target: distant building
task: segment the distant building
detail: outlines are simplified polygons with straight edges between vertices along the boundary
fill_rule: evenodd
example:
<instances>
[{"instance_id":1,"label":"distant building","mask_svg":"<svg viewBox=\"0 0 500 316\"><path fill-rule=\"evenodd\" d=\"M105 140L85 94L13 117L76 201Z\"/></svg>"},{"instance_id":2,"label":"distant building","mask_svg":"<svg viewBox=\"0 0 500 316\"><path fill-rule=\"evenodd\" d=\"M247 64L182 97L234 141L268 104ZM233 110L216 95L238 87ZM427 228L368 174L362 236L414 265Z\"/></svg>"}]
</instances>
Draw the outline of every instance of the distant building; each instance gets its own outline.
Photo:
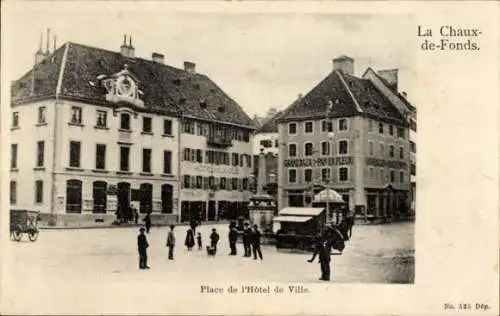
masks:
<instances>
[{"instance_id":1,"label":"distant building","mask_svg":"<svg viewBox=\"0 0 500 316\"><path fill-rule=\"evenodd\" d=\"M333 189L343 196L350 208L362 214L376 216L389 216L399 211L407 211L411 203L411 156L409 133L411 111L397 91L397 70L376 72L369 67L361 78L354 75L354 60L346 56L342 56L333 60L334 68L332 72L307 94L300 98L284 111L277 120L280 145L279 149L278 178L278 203L280 208L287 206L307 206L312 204L313 198L321 189L328 188Z\"/></svg>"}]
</instances>

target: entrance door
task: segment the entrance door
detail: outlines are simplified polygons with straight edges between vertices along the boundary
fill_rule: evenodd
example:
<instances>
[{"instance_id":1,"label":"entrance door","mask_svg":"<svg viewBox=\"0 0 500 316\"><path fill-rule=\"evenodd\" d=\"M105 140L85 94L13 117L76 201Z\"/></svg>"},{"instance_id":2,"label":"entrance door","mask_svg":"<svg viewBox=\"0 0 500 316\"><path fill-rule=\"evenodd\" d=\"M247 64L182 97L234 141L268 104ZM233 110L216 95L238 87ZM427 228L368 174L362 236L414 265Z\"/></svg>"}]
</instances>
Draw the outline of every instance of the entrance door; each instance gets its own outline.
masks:
<instances>
[{"instance_id":1,"label":"entrance door","mask_svg":"<svg viewBox=\"0 0 500 316\"><path fill-rule=\"evenodd\" d=\"M126 182L121 182L117 184L117 205L119 217L124 218L128 216L128 214L130 206L130 184Z\"/></svg>"},{"instance_id":2,"label":"entrance door","mask_svg":"<svg viewBox=\"0 0 500 316\"><path fill-rule=\"evenodd\" d=\"M168 184L163 184L161 187L162 210L162 214L163 213L171 214L173 211L173 189L172 185Z\"/></svg>"},{"instance_id":3,"label":"entrance door","mask_svg":"<svg viewBox=\"0 0 500 316\"><path fill-rule=\"evenodd\" d=\"M107 183L103 181L94 181L93 184L93 213L106 213L107 195Z\"/></svg>"},{"instance_id":4,"label":"entrance door","mask_svg":"<svg viewBox=\"0 0 500 316\"><path fill-rule=\"evenodd\" d=\"M153 188L152 184L146 183L144 183L140 185L140 213L147 213L152 211L152 192Z\"/></svg>"},{"instance_id":5,"label":"entrance door","mask_svg":"<svg viewBox=\"0 0 500 316\"><path fill-rule=\"evenodd\" d=\"M288 200L288 205L291 207L302 207L304 206L304 202L303 197L302 195L289 195Z\"/></svg>"},{"instance_id":6,"label":"entrance door","mask_svg":"<svg viewBox=\"0 0 500 316\"><path fill-rule=\"evenodd\" d=\"M212 200L208 202L208 220L210 221L214 221L216 218L216 202Z\"/></svg>"},{"instance_id":7,"label":"entrance door","mask_svg":"<svg viewBox=\"0 0 500 316\"><path fill-rule=\"evenodd\" d=\"M82 180L71 179L73 180L67 180L66 187L66 213L82 213Z\"/></svg>"},{"instance_id":8,"label":"entrance door","mask_svg":"<svg viewBox=\"0 0 500 316\"><path fill-rule=\"evenodd\" d=\"M375 215L376 203L376 196L371 194L369 195L367 195L367 215Z\"/></svg>"}]
</instances>

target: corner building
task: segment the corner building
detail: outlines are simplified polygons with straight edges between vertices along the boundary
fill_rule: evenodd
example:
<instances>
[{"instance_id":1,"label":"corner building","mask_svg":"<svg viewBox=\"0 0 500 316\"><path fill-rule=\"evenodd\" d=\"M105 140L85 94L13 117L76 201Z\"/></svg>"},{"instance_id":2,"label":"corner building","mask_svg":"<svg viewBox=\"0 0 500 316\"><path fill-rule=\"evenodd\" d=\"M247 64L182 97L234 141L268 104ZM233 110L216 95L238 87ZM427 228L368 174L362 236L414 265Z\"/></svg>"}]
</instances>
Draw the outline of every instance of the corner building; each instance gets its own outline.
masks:
<instances>
[{"instance_id":1,"label":"corner building","mask_svg":"<svg viewBox=\"0 0 500 316\"><path fill-rule=\"evenodd\" d=\"M287 206L311 206L315 194L326 187L338 192L348 204L350 209L367 216L389 216L399 211L405 211L411 204L410 183L410 172L409 111L402 100L403 96L397 92L397 69L376 72L369 67L361 78L354 76L354 60L346 56L342 56L333 60L334 68L332 72L306 95L301 97L285 110L278 120L278 130L280 142L279 153L279 175L278 196L280 208Z\"/></svg>"}]
</instances>

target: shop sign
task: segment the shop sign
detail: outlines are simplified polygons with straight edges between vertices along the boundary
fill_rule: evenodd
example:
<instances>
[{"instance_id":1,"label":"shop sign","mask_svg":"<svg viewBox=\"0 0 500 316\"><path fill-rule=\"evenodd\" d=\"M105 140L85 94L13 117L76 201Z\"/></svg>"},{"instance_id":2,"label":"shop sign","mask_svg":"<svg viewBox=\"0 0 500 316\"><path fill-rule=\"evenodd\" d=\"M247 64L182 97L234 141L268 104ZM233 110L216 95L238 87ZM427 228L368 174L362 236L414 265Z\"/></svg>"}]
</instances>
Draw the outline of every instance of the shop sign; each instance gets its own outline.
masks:
<instances>
[{"instance_id":1,"label":"shop sign","mask_svg":"<svg viewBox=\"0 0 500 316\"><path fill-rule=\"evenodd\" d=\"M352 156L341 156L339 157L333 157L317 158L311 159L313 158L297 159L288 159L284 160L284 167L306 167L321 166L344 165L352 165L354 160Z\"/></svg>"},{"instance_id":2,"label":"shop sign","mask_svg":"<svg viewBox=\"0 0 500 316\"><path fill-rule=\"evenodd\" d=\"M400 161L389 161L381 159L373 158L367 158L366 160L366 164L369 165L379 167L386 167L396 169L406 169L408 165L404 162Z\"/></svg>"},{"instance_id":3,"label":"shop sign","mask_svg":"<svg viewBox=\"0 0 500 316\"><path fill-rule=\"evenodd\" d=\"M212 173L220 174L224 174L237 175L240 173L238 167L224 166L215 166L198 164L193 167L193 170L199 172L207 174L214 174Z\"/></svg>"}]
</instances>

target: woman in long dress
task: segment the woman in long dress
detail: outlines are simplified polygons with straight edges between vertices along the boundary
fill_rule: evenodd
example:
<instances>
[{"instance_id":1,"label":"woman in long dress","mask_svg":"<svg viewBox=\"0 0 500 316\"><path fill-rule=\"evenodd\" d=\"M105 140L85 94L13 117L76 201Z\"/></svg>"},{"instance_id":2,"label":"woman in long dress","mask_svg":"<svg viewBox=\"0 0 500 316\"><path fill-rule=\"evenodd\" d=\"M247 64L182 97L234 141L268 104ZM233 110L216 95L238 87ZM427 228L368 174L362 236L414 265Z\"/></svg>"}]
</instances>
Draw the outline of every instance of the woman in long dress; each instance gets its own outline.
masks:
<instances>
[{"instance_id":1,"label":"woman in long dress","mask_svg":"<svg viewBox=\"0 0 500 316\"><path fill-rule=\"evenodd\" d=\"M193 231L192 229L188 229L186 236L185 243L185 244L188 249L188 251L191 251L194 245L195 245L195 241Z\"/></svg>"}]
</instances>

